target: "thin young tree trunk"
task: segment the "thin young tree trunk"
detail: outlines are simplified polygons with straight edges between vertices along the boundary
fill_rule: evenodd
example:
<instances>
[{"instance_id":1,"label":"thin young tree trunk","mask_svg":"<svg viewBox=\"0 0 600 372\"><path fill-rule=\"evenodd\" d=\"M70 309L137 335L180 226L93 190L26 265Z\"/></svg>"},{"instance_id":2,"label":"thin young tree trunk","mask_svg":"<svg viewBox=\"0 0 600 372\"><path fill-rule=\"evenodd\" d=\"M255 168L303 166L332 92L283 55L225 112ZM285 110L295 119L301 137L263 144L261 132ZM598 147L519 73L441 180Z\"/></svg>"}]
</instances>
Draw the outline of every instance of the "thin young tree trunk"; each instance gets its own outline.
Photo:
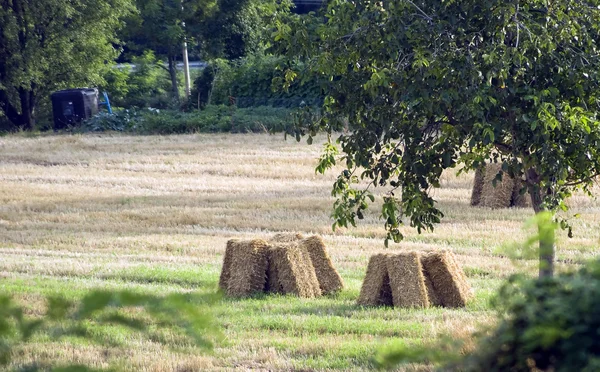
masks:
<instances>
[{"instance_id":1,"label":"thin young tree trunk","mask_svg":"<svg viewBox=\"0 0 600 372\"><path fill-rule=\"evenodd\" d=\"M172 89L173 97L177 100L175 101L180 102L179 91L177 77L177 72L176 68L175 57L170 55L168 57L168 67L171 81L172 85Z\"/></svg>"},{"instance_id":2,"label":"thin young tree trunk","mask_svg":"<svg viewBox=\"0 0 600 372\"><path fill-rule=\"evenodd\" d=\"M539 278L552 277L554 273L555 247L554 244L554 230L550 231L546 231L543 226L538 225L538 232L540 237L539 244ZM539 178L535 170L531 169L526 172L527 186L531 196L532 204L534 210L536 214L544 211L542 194L539 185Z\"/></svg>"}]
</instances>

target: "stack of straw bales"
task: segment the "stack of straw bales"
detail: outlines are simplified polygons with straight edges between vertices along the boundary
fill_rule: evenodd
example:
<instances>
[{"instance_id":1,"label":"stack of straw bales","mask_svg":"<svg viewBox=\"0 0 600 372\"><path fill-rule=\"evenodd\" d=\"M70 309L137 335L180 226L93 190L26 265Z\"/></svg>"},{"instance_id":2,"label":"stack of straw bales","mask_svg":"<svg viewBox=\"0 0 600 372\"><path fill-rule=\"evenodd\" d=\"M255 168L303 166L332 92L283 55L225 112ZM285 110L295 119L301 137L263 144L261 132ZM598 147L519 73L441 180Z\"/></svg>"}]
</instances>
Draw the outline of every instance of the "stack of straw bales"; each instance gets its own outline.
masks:
<instances>
[{"instance_id":1,"label":"stack of straw bales","mask_svg":"<svg viewBox=\"0 0 600 372\"><path fill-rule=\"evenodd\" d=\"M496 209L500 208L517 207L526 207L530 206L530 201L529 194L521 195L520 191L523 185L522 180L509 177L505 172L501 181L496 182L496 188L492 182L501 170L501 164L493 164L488 164L476 170L471 198L471 206L477 206L488 207Z\"/></svg>"},{"instance_id":2,"label":"stack of straw bales","mask_svg":"<svg viewBox=\"0 0 600 372\"><path fill-rule=\"evenodd\" d=\"M309 298L337 292L343 288L343 283L326 250L323 240L317 236L306 238L299 234L277 234L268 241L260 240L241 241L237 240L230 240L227 244L219 286L227 295L235 297L246 297L258 292L266 292L288 294Z\"/></svg>"},{"instance_id":3,"label":"stack of straw bales","mask_svg":"<svg viewBox=\"0 0 600 372\"><path fill-rule=\"evenodd\" d=\"M359 305L368 306L391 305L398 307L421 308L432 306L440 306L456 308L466 306L467 301L472 297L472 292L463 271L458 265L453 254L448 251L441 251L422 254L415 252L409 252L397 254L378 254L371 257L358 301Z\"/></svg>"}]
</instances>

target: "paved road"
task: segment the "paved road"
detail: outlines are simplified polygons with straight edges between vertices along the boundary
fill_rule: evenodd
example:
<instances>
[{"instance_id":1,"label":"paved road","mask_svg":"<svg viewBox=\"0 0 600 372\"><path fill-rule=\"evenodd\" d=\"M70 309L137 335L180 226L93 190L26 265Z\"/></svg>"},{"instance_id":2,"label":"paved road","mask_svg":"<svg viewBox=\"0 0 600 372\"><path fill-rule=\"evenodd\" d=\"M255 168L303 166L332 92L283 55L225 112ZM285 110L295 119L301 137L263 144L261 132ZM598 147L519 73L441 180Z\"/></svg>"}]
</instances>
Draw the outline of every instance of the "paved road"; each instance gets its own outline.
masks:
<instances>
[{"instance_id":1,"label":"paved road","mask_svg":"<svg viewBox=\"0 0 600 372\"><path fill-rule=\"evenodd\" d=\"M190 61L189 63L190 69L199 69L204 68L207 64L206 62L202 61ZM135 64L129 63L122 63L120 64L116 64L115 67L120 69L127 68L132 69L130 70L135 70L136 67ZM183 69L183 62L178 62L177 64L177 68L181 70ZM162 63L166 66L168 64L164 63Z\"/></svg>"}]
</instances>

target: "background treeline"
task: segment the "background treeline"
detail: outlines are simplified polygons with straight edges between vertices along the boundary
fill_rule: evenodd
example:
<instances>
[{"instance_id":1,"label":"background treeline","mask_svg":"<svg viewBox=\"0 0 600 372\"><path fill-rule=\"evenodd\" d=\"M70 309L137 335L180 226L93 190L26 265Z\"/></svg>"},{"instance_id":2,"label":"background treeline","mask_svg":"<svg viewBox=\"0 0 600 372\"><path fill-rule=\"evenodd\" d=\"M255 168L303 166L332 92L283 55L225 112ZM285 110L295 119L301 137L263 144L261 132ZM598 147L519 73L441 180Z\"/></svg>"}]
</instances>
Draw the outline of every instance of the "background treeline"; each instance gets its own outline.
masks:
<instances>
[{"instance_id":1,"label":"background treeline","mask_svg":"<svg viewBox=\"0 0 600 372\"><path fill-rule=\"evenodd\" d=\"M96 87L108 93L116 115L102 114L74 130L122 130L147 133L177 133L195 131L245 131L280 130L290 123L290 109L307 105L319 105L322 100L318 82L307 82L282 89L285 78L282 68L283 59L271 52L272 33L280 22L298 10L292 1L263 0L187 0L183 2L172 0L102 0L97 4L104 10L93 17L89 15L94 4L89 0L78 0L76 6L61 0L52 0L57 9L65 5L73 12L82 14L82 23L70 30L61 28L60 20L36 12L34 8L2 6L0 17L5 25L0 32L0 63L4 66L0 74L0 131L29 130L50 130L53 126L50 94L56 90L81 87ZM186 96L182 63L184 41L191 61L202 61L201 67L191 68L191 95ZM55 28L31 31L31 40L23 42L18 30L29 27L19 20L28 15L40 25L57 23ZM53 50L33 36L34 32L50 36L58 32L66 38L61 41L62 50ZM58 63L63 71L55 76L51 73ZM77 58L66 58L67 49L77 54ZM69 33L86 36L74 41ZM104 32L90 32L93 27Z\"/></svg>"}]
</instances>

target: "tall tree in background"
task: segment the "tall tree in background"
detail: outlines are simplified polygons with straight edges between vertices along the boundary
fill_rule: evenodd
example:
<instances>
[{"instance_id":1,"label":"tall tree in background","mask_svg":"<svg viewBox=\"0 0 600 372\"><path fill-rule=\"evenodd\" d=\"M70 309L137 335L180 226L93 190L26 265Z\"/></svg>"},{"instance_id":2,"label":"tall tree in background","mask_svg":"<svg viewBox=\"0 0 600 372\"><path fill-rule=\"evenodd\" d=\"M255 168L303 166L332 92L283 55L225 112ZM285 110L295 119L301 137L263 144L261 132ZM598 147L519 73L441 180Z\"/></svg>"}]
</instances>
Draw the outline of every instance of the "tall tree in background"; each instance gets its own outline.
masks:
<instances>
[{"instance_id":1,"label":"tall tree in background","mask_svg":"<svg viewBox=\"0 0 600 372\"><path fill-rule=\"evenodd\" d=\"M35 124L35 111L40 99L46 97L51 91L72 86L83 86L96 83L102 80L99 73L107 61L111 61L117 56L115 32L121 25L121 18L134 10L129 0L0 0L0 108L15 128L32 129Z\"/></svg>"},{"instance_id":2,"label":"tall tree in background","mask_svg":"<svg viewBox=\"0 0 600 372\"><path fill-rule=\"evenodd\" d=\"M217 0L135 0L139 12L128 20L123 36L128 42L130 48L141 53L145 48L154 51L157 56L167 58L168 70L172 85L172 92L175 99L179 101L179 87L177 76L176 58L181 55L183 42L192 33L188 30L200 27L217 9Z\"/></svg>"},{"instance_id":3,"label":"tall tree in background","mask_svg":"<svg viewBox=\"0 0 600 372\"><path fill-rule=\"evenodd\" d=\"M276 40L282 41L282 50L292 57L305 59L310 70L297 73L306 78L313 74L327 78L324 120L298 128L298 135L323 129L329 132L342 128L345 118L350 120L352 130L338 138L346 168L339 176L332 192L339 197L333 209L337 226L355 225L374 196L368 191L370 186L389 186L391 190L384 198L382 213L390 240L398 241L403 237L398 228L405 220L419 231L431 229L443 216L430 192L439 186L443 170L460 166L465 170L477 169L485 162L502 163L497 179L508 176L521 178L530 194L535 212L566 210L565 199L578 189L589 192L595 178L600 172L600 49L600 0L421 0L359 1L331 0L325 19L300 17L292 24L279 24ZM553 275L554 247L549 238L540 241L540 277ZM338 146L329 142L318 169L322 171L336 163ZM361 181L370 185L365 189L356 185ZM297 72L287 71L286 76L293 78Z\"/></svg>"},{"instance_id":4,"label":"tall tree in background","mask_svg":"<svg viewBox=\"0 0 600 372\"><path fill-rule=\"evenodd\" d=\"M201 27L192 28L192 32L201 41L205 51L211 56L234 60L248 55L262 52L270 43L273 23L282 13L287 14L292 6L291 1L271 0L219 0L218 6L219 11L214 13Z\"/></svg>"}]
</instances>

